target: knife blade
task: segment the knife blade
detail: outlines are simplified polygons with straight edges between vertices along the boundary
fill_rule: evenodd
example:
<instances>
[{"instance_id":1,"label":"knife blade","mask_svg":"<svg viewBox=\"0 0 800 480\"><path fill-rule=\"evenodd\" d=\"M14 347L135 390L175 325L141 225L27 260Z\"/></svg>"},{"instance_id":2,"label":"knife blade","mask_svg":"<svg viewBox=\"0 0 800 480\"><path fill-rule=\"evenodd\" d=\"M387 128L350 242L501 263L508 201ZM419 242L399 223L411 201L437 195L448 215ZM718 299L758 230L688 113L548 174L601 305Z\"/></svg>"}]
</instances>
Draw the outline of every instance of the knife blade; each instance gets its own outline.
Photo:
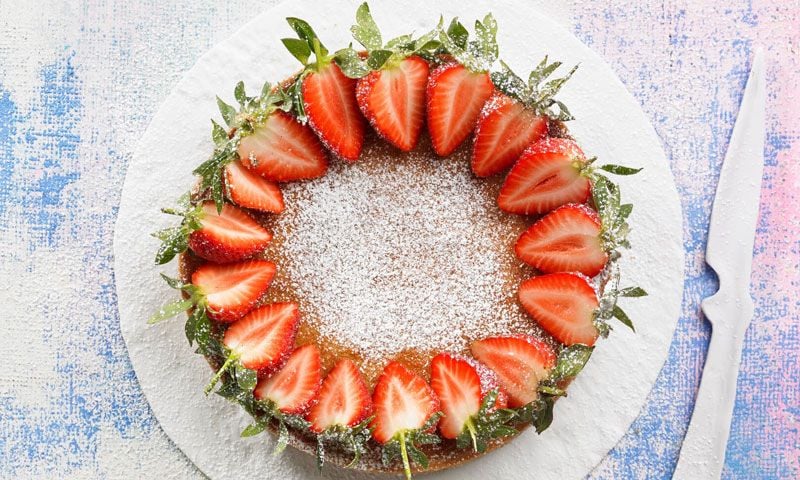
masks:
<instances>
[{"instance_id":1,"label":"knife blade","mask_svg":"<svg viewBox=\"0 0 800 480\"><path fill-rule=\"evenodd\" d=\"M744 336L753 316L754 306L750 293L750 279L755 231L757 225L764 158L766 93L763 50L758 49L755 53L740 109L722 167L712 210L705 260L719 276L719 291L702 301L702 310L712 326L712 334L692 417L672 479L718 479L722 472L736 393L736 386Z\"/></svg>"}]
</instances>

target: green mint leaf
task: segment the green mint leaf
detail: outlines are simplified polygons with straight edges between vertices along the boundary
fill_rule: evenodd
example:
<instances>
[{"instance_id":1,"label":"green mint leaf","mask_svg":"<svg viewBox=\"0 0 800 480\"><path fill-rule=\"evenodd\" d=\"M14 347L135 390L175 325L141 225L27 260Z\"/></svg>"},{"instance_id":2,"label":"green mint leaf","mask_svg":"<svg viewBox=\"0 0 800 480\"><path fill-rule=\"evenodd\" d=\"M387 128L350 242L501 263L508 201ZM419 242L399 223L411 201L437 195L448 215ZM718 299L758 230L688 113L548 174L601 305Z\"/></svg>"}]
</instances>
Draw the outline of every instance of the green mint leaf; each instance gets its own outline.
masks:
<instances>
[{"instance_id":1,"label":"green mint leaf","mask_svg":"<svg viewBox=\"0 0 800 480\"><path fill-rule=\"evenodd\" d=\"M272 92L272 87L269 81L266 81L263 85L261 90L260 99L262 103L266 102Z\"/></svg>"},{"instance_id":2,"label":"green mint leaf","mask_svg":"<svg viewBox=\"0 0 800 480\"><path fill-rule=\"evenodd\" d=\"M312 45L314 39L318 38L312 27L304 20L294 17L287 17L286 20L289 25L293 29L300 39L304 40L310 45Z\"/></svg>"},{"instance_id":3,"label":"green mint leaf","mask_svg":"<svg viewBox=\"0 0 800 480\"><path fill-rule=\"evenodd\" d=\"M247 102L247 98L245 90L245 86L243 81L239 81L236 85L234 91L234 97L241 107L244 108Z\"/></svg>"},{"instance_id":4,"label":"green mint leaf","mask_svg":"<svg viewBox=\"0 0 800 480\"><path fill-rule=\"evenodd\" d=\"M615 305L612 311L613 316L630 329L635 332L635 329L632 321L627 315L619 306Z\"/></svg>"},{"instance_id":5,"label":"green mint leaf","mask_svg":"<svg viewBox=\"0 0 800 480\"><path fill-rule=\"evenodd\" d=\"M148 319L148 324L154 324L176 316L181 313L185 312L193 306L193 302L190 298L186 300L178 300L171 302L163 307Z\"/></svg>"},{"instance_id":6,"label":"green mint leaf","mask_svg":"<svg viewBox=\"0 0 800 480\"><path fill-rule=\"evenodd\" d=\"M623 289L619 290L618 295L621 297L641 297L649 295L645 290L639 287L628 287Z\"/></svg>"},{"instance_id":7,"label":"green mint leaf","mask_svg":"<svg viewBox=\"0 0 800 480\"><path fill-rule=\"evenodd\" d=\"M610 199L611 195L608 185L610 183L604 176L596 176L592 183L591 192L594 203L601 217L608 214L609 206L612 203Z\"/></svg>"},{"instance_id":8,"label":"green mint leaf","mask_svg":"<svg viewBox=\"0 0 800 480\"><path fill-rule=\"evenodd\" d=\"M419 465L424 469L427 469L429 466L429 461L426 455L420 450L412 443L407 444L407 449L408 455L410 460Z\"/></svg>"},{"instance_id":9,"label":"green mint leaf","mask_svg":"<svg viewBox=\"0 0 800 480\"><path fill-rule=\"evenodd\" d=\"M237 364L234 368L234 373L237 384L242 390L248 391L252 391L255 387L258 379L256 371L244 367L237 363Z\"/></svg>"},{"instance_id":10,"label":"green mint leaf","mask_svg":"<svg viewBox=\"0 0 800 480\"><path fill-rule=\"evenodd\" d=\"M593 352L593 348L585 345L577 344L565 348L559 353L556 365L551 374L551 379L557 382L566 379L574 377L582 370Z\"/></svg>"},{"instance_id":11,"label":"green mint leaf","mask_svg":"<svg viewBox=\"0 0 800 480\"><path fill-rule=\"evenodd\" d=\"M251 437L259 434L265 431L267 424L264 422L256 422L252 424L247 426L241 433L241 437Z\"/></svg>"},{"instance_id":12,"label":"green mint leaf","mask_svg":"<svg viewBox=\"0 0 800 480\"><path fill-rule=\"evenodd\" d=\"M356 24L351 27L351 32L354 38L369 51L381 48L383 44L379 29L370 12L368 4L365 2L358 7L356 14Z\"/></svg>"},{"instance_id":13,"label":"green mint leaf","mask_svg":"<svg viewBox=\"0 0 800 480\"><path fill-rule=\"evenodd\" d=\"M491 65L497 59L499 52L498 45L496 41L497 23L492 15L488 13L482 22L476 20L475 25L476 40L475 45L476 54L484 64Z\"/></svg>"},{"instance_id":14,"label":"green mint leaf","mask_svg":"<svg viewBox=\"0 0 800 480\"><path fill-rule=\"evenodd\" d=\"M564 122L572 120L575 118L564 103L558 100L554 100L554 104L558 107L557 111L552 111L548 115L552 118L556 120Z\"/></svg>"},{"instance_id":15,"label":"green mint leaf","mask_svg":"<svg viewBox=\"0 0 800 480\"><path fill-rule=\"evenodd\" d=\"M228 140L228 135L225 129L219 125L216 121L212 119L212 139L214 143L217 147L224 145Z\"/></svg>"},{"instance_id":16,"label":"green mint leaf","mask_svg":"<svg viewBox=\"0 0 800 480\"><path fill-rule=\"evenodd\" d=\"M167 228L154 234L163 241L156 254L155 263L161 265L170 262L176 255L185 251L188 247L188 235L185 229L181 226Z\"/></svg>"},{"instance_id":17,"label":"green mint leaf","mask_svg":"<svg viewBox=\"0 0 800 480\"><path fill-rule=\"evenodd\" d=\"M230 105L226 103L217 95L217 104L224 121L228 127L232 127L235 122L236 113L236 109Z\"/></svg>"},{"instance_id":18,"label":"green mint leaf","mask_svg":"<svg viewBox=\"0 0 800 480\"><path fill-rule=\"evenodd\" d=\"M308 42L302 39L290 38L283 38L281 41L290 53L305 66L312 52Z\"/></svg>"},{"instance_id":19,"label":"green mint leaf","mask_svg":"<svg viewBox=\"0 0 800 480\"><path fill-rule=\"evenodd\" d=\"M379 49L370 51L367 60L367 64L370 69L375 70L379 70L392 56L394 52L390 50Z\"/></svg>"},{"instance_id":20,"label":"green mint leaf","mask_svg":"<svg viewBox=\"0 0 800 480\"><path fill-rule=\"evenodd\" d=\"M632 175L640 172L643 168L635 168L618 165L610 164L599 167L603 170L616 175Z\"/></svg>"},{"instance_id":21,"label":"green mint leaf","mask_svg":"<svg viewBox=\"0 0 800 480\"><path fill-rule=\"evenodd\" d=\"M509 436L513 436L519 433L516 429L510 426L504 425L498 425L492 433L492 438L500 438Z\"/></svg>"},{"instance_id":22,"label":"green mint leaf","mask_svg":"<svg viewBox=\"0 0 800 480\"><path fill-rule=\"evenodd\" d=\"M467 29L459 22L457 17L451 20L451 22L446 31L446 36L451 43L462 50L466 50L469 35Z\"/></svg>"},{"instance_id":23,"label":"green mint leaf","mask_svg":"<svg viewBox=\"0 0 800 480\"><path fill-rule=\"evenodd\" d=\"M361 78L370 72L370 68L367 66L366 61L361 58L356 50L352 48L345 48L336 52L334 59L346 76L350 78Z\"/></svg>"},{"instance_id":24,"label":"green mint leaf","mask_svg":"<svg viewBox=\"0 0 800 480\"><path fill-rule=\"evenodd\" d=\"M287 426L284 422L280 421L278 427L278 436L276 445L272 455L278 455L283 452L288 444L289 438L289 434Z\"/></svg>"},{"instance_id":25,"label":"green mint leaf","mask_svg":"<svg viewBox=\"0 0 800 480\"><path fill-rule=\"evenodd\" d=\"M630 215L633 209L633 205L631 204L621 204L619 210L619 216L618 218L622 221L626 220ZM621 221L619 224L621 225Z\"/></svg>"},{"instance_id":26,"label":"green mint leaf","mask_svg":"<svg viewBox=\"0 0 800 480\"><path fill-rule=\"evenodd\" d=\"M541 402L541 405L533 422L536 431L540 434L552 424L553 418L554 397L545 397L537 401Z\"/></svg>"},{"instance_id":27,"label":"green mint leaf","mask_svg":"<svg viewBox=\"0 0 800 480\"><path fill-rule=\"evenodd\" d=\"M388 49L409 49L413 48L414 43L412 34L405 34L394 38L388 41L385 46ZM376 48L380 48L379 44Z\"/></svg>"},{"instance_id":28,"label":"green mint leaf","mask_svg":"<svg viewBox=\"0 0 800 480\"><path fill-rule=\"evenodd\" d=\"M186 287L179 279L170 277L162 273L160 275L165 282L171 287L169 288L178 289L183 289Z\"/></svg>"},{"instance_id":29,"label":"green mint leaf","mask_svg":"<svg viewBox=\"0 0 800 480\"><path fill-rule=\"evenodd\" d=\"M491 77L494 84L504 93L515 98L525 98L531 95L528 88L523 79L516 74L505 62L501 61L501 71L491 73Z\"/></svg>"},{"instance_id":30,"label":"green mint leaf","mask_svg":"<svg viewBox=\"0 0 800 480\"><path fill-rule=\"evenodd\" d=\"M195 342L200 346L208 344L211 333L211 323L207 316L204 302L200 302L195 307L187 320L185 327L185 333L190 346Z\"/></svg>"},{"instance_id":31,"label":"green mint leaf","mask_svg":"<svg viewBox=\"0 0 800 480\"><path fill-rule=\"evenodd\" d=\"M558 61L548 64L548 56L545 56L541 62L534 68L529 75L528 83L531 85L536 85L549 76L563 64Z\"/></svg>"}]
</instances>

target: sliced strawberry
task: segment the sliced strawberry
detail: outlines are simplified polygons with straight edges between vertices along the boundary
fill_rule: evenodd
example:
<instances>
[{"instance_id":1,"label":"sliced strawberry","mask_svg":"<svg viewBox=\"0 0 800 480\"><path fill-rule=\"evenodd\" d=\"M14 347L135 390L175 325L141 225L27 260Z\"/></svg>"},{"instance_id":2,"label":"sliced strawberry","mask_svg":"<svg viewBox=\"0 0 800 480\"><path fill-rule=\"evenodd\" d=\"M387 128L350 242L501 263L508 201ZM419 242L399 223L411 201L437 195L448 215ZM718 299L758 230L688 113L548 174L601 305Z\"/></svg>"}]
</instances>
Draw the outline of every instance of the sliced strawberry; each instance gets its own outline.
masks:
<instances>
[{"instance_id":1,"label":"sliced strawberry","mask_svg":"<svg viewBox=\"0 0 800 480\"><path fill-rule=\"evenodd\" d=\"M441 410L444 415L439 422L439 430L444 438L455 439L464 431L470 418L478 413L481 405L482 395L480 378L475 368L465 361L456 358L448 354L439 354L431 361L431 387L435 392L441 403Z\"/></svg>"},{"instance_id":2,"label":"sliced strawberry","mask_svg":"<svg viewBox=\"0 0 800 480\"><path fill-rule=\"evenodd\" d=\"M475 358L494 371L497 375L501 385L509 394L509 406L514 408L524 406L538 398L538 383L548 377L550 369L555 365L556 356L552 349L543 342L533 337L525 336L511 336L507 337L493 337L473 342L470 348Z\"/></svg>"},{"instance_id":3,"label":"sliced strawberry","mask_svg":"<svg viewBox=\"0 0 800 480\"><path fill-rule=\"evenodd\" d=\"M373 71L357 81L356 96L360 109L378 134L402 151L410 151L416 146L425 117L425 94L429 69L427 62L418 56L409 56L391 67Z\"/></svg>"},{"instance_id":4,"label":"sliced strawberry","mask_svg":"<svg viewBox=\"0 0 800 480\"><path fill-rule=\"evenodd\" d=\"M493 95L482 108L478 120L475 135L472 162L472 170L478 177L488 177L501 172L508 168L515 162L530 143L544 137L547 132L547 120L508 96L498 92Z\"/></svg>"},{"instance_id":5,"label":"sliced strawberry","mask_svg":"<svg viewBox=\"0 0 800 480\"><path fill-rule=\"evenodd\" d=\"M277 185L243 166L241 162L235 161L225 166L225 181L228 196L236 205L265 212L278 213L284 211L284 203L281 191Z\"/></svg>"},{"instance_id":6,"label":"sliced strawberry","mask_svg":"<svg viewBox=\"0 0 800 480\"><path fill-rule=\"evenodd\" d=\"M601 222L596 212L585 205L569 204L557 209L543 217L522 234L515 246L515 252L520 259L544 273L567 272L578 272L591 277L597 275L605 266L608 260L608 255L604 249L600 238Z\"/></svg>"},{"instance_id":7,"label":"sliced strawberry","mask_svg":"<svg viewBox=\"0 0 800 480\"><path fill-rule=\"evenodd\" d=\"M205 201L202 206L203 213L199 221L201 228L190 233L188 244L194 253L207 260L218 263L234 262L246 259L260 253L272 239L272 234L241 209L226 203L219 214L213 201Z\"/></svg>"},{"instance_id":8,"label":"sliced strawberry","mask_svg":"<svg viewBox=\"0 0 800 480\"><path fill-rule=\"evenodd\" d=\"M267 179L279 182L286 182L321 177L326 173L328 164L326 154L321 144L309 127L300 123L289 114L281 111L275 111L268 118L264 124L256 127L254 131L241 139L238 149L238 155L245 166Z\"/></svg>"},{"instance_id":9,"label":"sliced strawberry","mask_svg":"<svg viewBox=\"0 0 800 480\"><path fill-rule=\"evenodd\" d=\"M207 263L196 269L192 275L192 284L198 287L205 296L209 317L220 322L233 322L248 313L268 289L276 270L275 264L262 260L250 260L238 263L222 264Z\"/></svg>"},{"instance_id":10,"label":"sliced strawberry","mask_svg":"<svg viewBox=\"0 0 800 480\"><path fill-rule=\"evenodd\" d=\"M385 367L376 384L373 394L373 402L375 410L375 415L370 425L373 430L372 434L374 439L382 445L394 440L396 435L421 428L439 408L439 401L436 394L424 379L410 371L400 363L392 361Z\"/></svg>"},{"instance_id":11,"label":"sliced strawberry","mask_svg":"<svg viewBox=\"0 0 800 480\"><path fill-rule=\"evenodd\" d=\"M488 72L472 72L458 62L448 62L437 67L431 71L427 86L427 124L434 151L441 156L450 155L470 134L474 130L482 107L491 96L494 89Z\"/></svg>"},{"instance_id":12,"label":"sliced strawberry","mask_svg":"<svg viewBox=\"0 0 800 480\"><path fill-rule=\"evenodd\" d=\"M316 403L307 414L307 419L311 424L310 429L318 434L332 426L354 427L363 421L372 414L373 406L369 390L357 366L350 359L344 358L339 360L325 378Z\"/></svg>"},{"instance_id":13,"label":"sliced strawberry","mask_svg":"<svg viewBox=\"0 0 800 480\"><path fill-rule=\"evenodd\" d=\"M541 326L558 340L566 345L583 344L593 346L599 334L594 324L594 312L600 307L595 291L582 275L567 273L554 273L528 279L521 284L519 291L519 299L525 309Z\"/></svg>"},{"instance_id":14,"label":"sliced strawberry","mask_svg":"<svg viewBox=\"0 0 800 480\"><path fill-rule=\"evenodd\" d=\"M302 91L304 107L311 127L327 147L342 158L351 161L358 160L363 144L365 127L363 118L359 111L355 93L356 80L346 77L336 63L330 63L315 71L311 71L303 78Z\"/></svg>"},{"instance_id":15,"label":"sliced strawberry","mask_svg":"<svg viewBox=\"0 0 800 480\"><path fill-rule=\"evenodd\" d=\"M225 332L222 343L229 349L243 367L255 370L269 370L281 365L291 351L299 321L299 313L297 305L293 303L275 303L262 306L252 311L231 325Z\"/></svg>"},{"instance_id":16,"label":"sliced strawberry","mask_svg":"<svg viewBox=\"0 0 800 480\"><path fill-rule=\"evenodd\" d=\"M542 214L568 203L583 203L588 199L591 187L589 179L580 173L586 161L583 153L574 141L561 138L547 138L529 146L509 173L499 193L498 202L501 209L507 212L527 215Z\"/></svg>"},{"instance_id":17,"label":"sliced strawberry","mask_svg":"<svg viewBox=\"0 0 800 480\"><path fill-rule=\"evenodd\" d=\"M470 357L463 356L459 358L468 363L477 371L481 384L481 391L482 399L486 397L492 391L498 392L494 406L495 409L503 409L508 407L508 395L501 386L498 378L495 372L476 360Z\"/></svg>"},{"instance_id":18,"label":"sliced strawberry","mask_svg":"<svg viewBox=\"0 0 800 480\"><path fill-rule=\"evenodd\" d=\"M260 379L254 390L254 397L258 400L273 402L278 410L286 414L299 414L305 411L319 392L321 381L321 362L319 349L313 343L297 348L287 360L285 365L274 375Z\"/></svg>"}]
</instances>

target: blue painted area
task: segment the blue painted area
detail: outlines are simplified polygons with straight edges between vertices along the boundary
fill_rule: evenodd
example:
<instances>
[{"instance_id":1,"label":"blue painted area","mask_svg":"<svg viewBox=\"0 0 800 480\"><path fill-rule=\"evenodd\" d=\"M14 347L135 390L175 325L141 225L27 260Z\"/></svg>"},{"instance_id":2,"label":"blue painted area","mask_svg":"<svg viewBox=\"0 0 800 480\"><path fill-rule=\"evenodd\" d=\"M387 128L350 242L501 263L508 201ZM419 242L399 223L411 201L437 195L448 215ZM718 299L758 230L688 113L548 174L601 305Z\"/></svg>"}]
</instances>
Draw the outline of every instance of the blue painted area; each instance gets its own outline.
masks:
<instances>
[{"instance_id":1,"label":"blue painted area","mask_svg":"<svg viewBox=\"0 0 800 480\"><path fill-rule=\"evenodd\" d=\"M43 387L43 407L33 407L12 395L0 395L0 479L35 473L44 477L58 478L93 469L100 446L100 431L112 431L122 438L139 438L152 432L156 422L142 394L131 366L120 334L113 275L111 240L117 207L110 205L86 207L80 191L71 190L73 183L94 166L91 159L81 158L79 150L84 140L78 132L83 118L82 80L74 67L74 52L67 51L61 58L41 68L41 87L29 105L14 104L8 91L0 90L0 153L3 159L0 174L0 215L7 215L12 201L31 207L20 209L25 224L15 226L26 229L28 251L45 250L82 256L83 272L74 272L84 284L68 305L46 303L41 307L48 326L41 339L55 354L53 374L57 381ZM63 317L65 312L92 317L87 331L76 330L76 326L87 324ZM91 227L92 244L84 245L84 237L77 236ZM83 306L88 300L103 308L87 310ZM107 153L124 165L124 159L114 150ZM77 216L88 211L96 212L90 220ZM95 176L109 182L116 180L109 175Z\"/></svg>"},{"instance_id":2,"label":"blue painted area","mask_svg":"<svg viewBox=\"0 0 800 480\"><path fill-rule=\"evenodd\" d=\"M69 212L78 206L75 197L65 198L63 194L68 185L78 179L80 174L77 170L78 150L81 140L76 128L80 118L81 100L80 91L81 85L73 65L74 54L70 54L63 59L43 68L41 73L42 85L40 93L40 103L33 113L40 115L43 128L26 132L26 141L38 147L29 161L31 167L41 172L41 176L26 186L26 196L32 200L37 199L40 208L30 209L28 213L34 235L43 239L42 244L51 247L55 245L55 236L63 222L68 219Z\"/></svg>"},{"instance_id":3,"label":"blue painted area","mask_svg":"<svg viewBox=\"0 0 800 480\"><path fill-rule=\"evenodd\" d=\"M16 105L11 98L11 94L0 85L0 154L2 157L0 164L0 219L6 209L6 204L13 200L12 191L12 176L14 165L13 154L14 146L18 143L17 134L17 127L21 120L18 113Z\"/></svg>"}]
</instances>

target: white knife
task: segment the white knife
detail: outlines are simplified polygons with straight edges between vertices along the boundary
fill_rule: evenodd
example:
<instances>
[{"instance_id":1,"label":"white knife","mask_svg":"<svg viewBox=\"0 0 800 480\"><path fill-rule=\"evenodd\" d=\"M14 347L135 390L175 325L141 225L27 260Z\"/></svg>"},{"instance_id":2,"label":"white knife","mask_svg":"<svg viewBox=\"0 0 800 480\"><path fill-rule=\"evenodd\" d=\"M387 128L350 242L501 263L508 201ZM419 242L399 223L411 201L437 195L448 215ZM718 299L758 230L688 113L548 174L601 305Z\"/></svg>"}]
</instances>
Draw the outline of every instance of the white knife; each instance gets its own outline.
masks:
<instances>
[{"instance_id":1,"label":"white knife","mask_svg":"<svg viewBox=\"0 0 800 480\"><path fill-rule=\"evenodd\" d=\"M717 293L702 302L702 309L712 326L712 335L692 418L682 446L673 479L719 479L722 472L736 392L737 379L744 336L753 316L754 306L749 290L755 230L757 223L764 160L763 156L765 137L765 80L763 51L759 48L755 53L744 95L721 171L711 216L706 254L706 261L718 275L720 287Z\"/></svg>"}]
</instances>

